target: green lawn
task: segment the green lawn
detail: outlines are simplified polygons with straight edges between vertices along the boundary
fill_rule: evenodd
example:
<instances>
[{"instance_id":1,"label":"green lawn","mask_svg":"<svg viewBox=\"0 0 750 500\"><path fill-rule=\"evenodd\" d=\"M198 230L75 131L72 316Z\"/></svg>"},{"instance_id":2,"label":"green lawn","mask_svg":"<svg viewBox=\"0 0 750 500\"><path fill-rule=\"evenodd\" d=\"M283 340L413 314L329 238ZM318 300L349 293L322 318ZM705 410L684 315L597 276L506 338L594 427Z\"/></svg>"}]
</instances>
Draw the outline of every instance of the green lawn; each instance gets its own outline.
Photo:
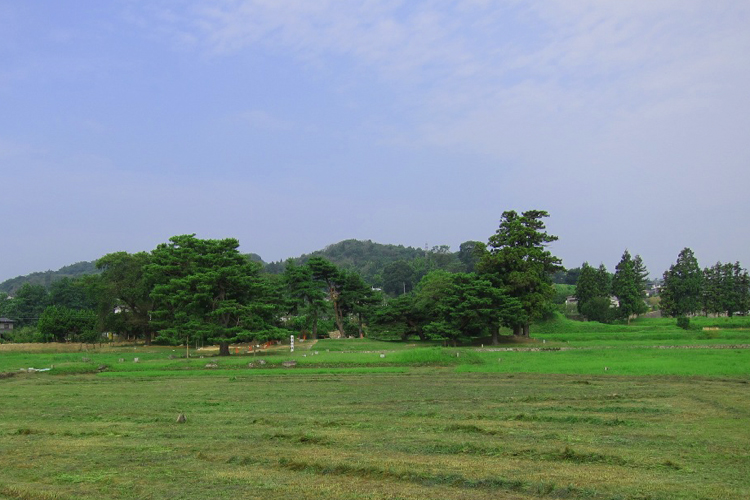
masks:
<instances>
[{"instance_id":1,"label":"green lawn","mask_svg":"<svg viewBox=\"0 0 750 500\"><path fill-rule=\"evenodd\" d=\"M662 320L637 321L632 325L585 326L578 332L570 324L537 326L536 341L444 349L433 344L380 342L366 339L328 340L260 354L185 359L183 349L126 346L71 352L32 352L0 350L0 373L14 373L0 380L0 500L275 498L334 499L510 499L557 498L617 500L750 498L750 348L732 347L750 343L750 332L734 328L716 332L682 331ZM52 368L48 373L24 373L19 368ZM180 412L188 416L185 425L174 422ZM295 368L282 368L281 362L295 359Z\"/></svg>"},{"instance_id":2,"label":"green lawn","mask_svg":"<svg viewBox=\"0 0 750 500\"><path fill-rule=\"evenodd\" d=\"M287 498L291 496L327 499L374 498L539 498L643 499L648 498L733 499L750 497L750 403L746 381L740 379L463 373L437 368L415 368L406 373L287 373L257 377L112 378L100 375L45 376L28 374L0 380L4 402L0 410L0 453L2 468L0 495L15 499L124 499ZM186 425L174 422L179 412L188 415Z\"/></svg>"}]
</instances>

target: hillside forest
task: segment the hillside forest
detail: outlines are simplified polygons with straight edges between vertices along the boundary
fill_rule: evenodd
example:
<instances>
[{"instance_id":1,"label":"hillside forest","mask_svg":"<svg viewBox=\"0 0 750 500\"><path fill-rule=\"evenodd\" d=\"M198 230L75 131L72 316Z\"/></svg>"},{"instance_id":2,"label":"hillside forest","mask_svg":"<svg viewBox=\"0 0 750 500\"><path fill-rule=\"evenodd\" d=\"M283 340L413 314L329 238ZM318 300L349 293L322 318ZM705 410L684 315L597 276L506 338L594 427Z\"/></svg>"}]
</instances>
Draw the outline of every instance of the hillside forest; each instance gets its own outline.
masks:
<instances>
[{"instance_id":1,"label":"hillside forest","mask_svg":"<svg viewBox=\"0 0 750 500\"><path fill-rule=\"evenodd\" d=\"M93 263L78 263L55 272L37 273L0 283L0 342L97 342L114 337L167 344L219 344L221 354L228 355L231 343L279 340L294 335L313 339L321 336L437 340L453 345L478 341L496 344L502 335L528 336L530 324L564 313L580 320L629 323L632 318L654 310L677 319L679 326L688 327L690 315L746 315L750 307L750 278L740 263L720 263L701 269L693 252L686 247L659 280L649 280L649 273L641 257L626 250L613 272L586 264L567 271L547 247L558 238L547 233L544 219L550 215L541 209L522 212L504 211L497 231L485 241L466 241L454 253L446 246L421 249L353 240L343 241L326 249L283 262L264 263L257 254L240 254L237 239L208 240L189 235L176 235L149 252L107 254Z\"/></svg>"}]
</instances>

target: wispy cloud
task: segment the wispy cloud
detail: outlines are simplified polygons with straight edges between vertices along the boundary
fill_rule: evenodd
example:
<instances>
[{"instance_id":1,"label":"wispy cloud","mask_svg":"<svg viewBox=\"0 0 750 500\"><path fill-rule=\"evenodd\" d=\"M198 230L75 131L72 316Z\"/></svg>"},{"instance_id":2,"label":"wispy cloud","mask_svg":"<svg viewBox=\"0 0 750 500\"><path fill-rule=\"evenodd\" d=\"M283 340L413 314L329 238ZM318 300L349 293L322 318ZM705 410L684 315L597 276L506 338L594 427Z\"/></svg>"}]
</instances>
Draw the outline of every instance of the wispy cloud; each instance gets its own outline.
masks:
<instances>
[{"instance_id":1,"label":"wispy cloud","mask_svg":"<svg viewBox=\"0 0 750 500\"><path fill-rule=\"evenodd\" d=\"M238 115L241 121L256 129L275 132L288 131L293 130L295 127L294 123L288 120L273 115L267 111L255 109L242 112Z\"/></svg>"}]
</instances>

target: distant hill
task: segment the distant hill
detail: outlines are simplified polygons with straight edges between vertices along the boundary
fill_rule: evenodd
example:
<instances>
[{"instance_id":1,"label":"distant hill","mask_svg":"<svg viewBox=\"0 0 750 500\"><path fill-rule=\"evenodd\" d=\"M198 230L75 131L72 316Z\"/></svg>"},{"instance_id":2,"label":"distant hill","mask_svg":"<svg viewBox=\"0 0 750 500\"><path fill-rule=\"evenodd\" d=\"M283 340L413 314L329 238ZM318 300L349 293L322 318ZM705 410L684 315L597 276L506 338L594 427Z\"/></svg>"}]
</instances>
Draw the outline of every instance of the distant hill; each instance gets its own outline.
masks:
<instances>
[{"instance_id":1,"label":"distant hill","mask_svg":"<svg viewBox=\"0 0 750 500\"><path fill-rule=\"evenodd\" d=\"M370 240L361 240L349 239L328 246L323 249L292 259L299 264L303 264L312 257L322 257L342 268L358 272L370 284L380 284L383 271L388 265L397 262L408 262L423 274L430 269L443 269L453 271L461 271L466 269L460 260L458 252L450 252L446 245L428 250L400 245L374 243ZM38 284L48 287L51 283L64 277L73 278L98 273L94 262L79 262L54 271L38 272L10 279L0 284L0 292L5 292L11 295L25 283ZM264 265L267 272L276 274L283 272L285 265L284 261L265 263L259 255L251 253L247 257Z\"/></svg>"},{"instance_id":2,"label":"distant hill","mask_svg":"<svg viewBox=\"0 0 750 500\"><path fill-rule=\"evenodd\" d=\"M100 272L95 266L94 262L81 261L70 265L65 266L56 271L49 270L42 272L35 272L28 275L13 278L0 283L0 292L4 292L12 295L25 283L29 283L48 287L53 282L63 278L75 278L86 275L96 274Z\"/></svg>"},{"instance_id":3,"label":"distant hill","mask_svg":"<svg viewBox=\"0 0 750 500\"><path fill-rule=\"evenodd\" d=\"M380 286L384 269L391 263L400 262L414 263L421 260L425 271L431 269L437 268L455 271L464 269L458 258L458 253L451 253L446 246L438 247L428 250L398 245L376 243L370 240L361 240L349 239L328 246L321 250L306 254L292 260L299 264L303 264L313 257L322 257L344 269L357 272L369 283ZM271 273L282 273L285 266L284 262L278 261L266 265L266 270Z\"/></svg>"}]
</instances>

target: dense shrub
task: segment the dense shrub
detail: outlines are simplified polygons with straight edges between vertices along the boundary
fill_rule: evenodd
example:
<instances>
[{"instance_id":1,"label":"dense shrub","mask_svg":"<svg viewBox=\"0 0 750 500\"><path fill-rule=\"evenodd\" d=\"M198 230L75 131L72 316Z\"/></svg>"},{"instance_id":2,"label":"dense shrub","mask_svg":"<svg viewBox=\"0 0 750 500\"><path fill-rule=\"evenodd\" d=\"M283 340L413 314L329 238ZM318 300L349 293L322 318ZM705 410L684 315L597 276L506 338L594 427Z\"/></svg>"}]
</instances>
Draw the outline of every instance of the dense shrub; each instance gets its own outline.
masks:
<instances>
[{"instance_id":1,"label":"dense shrub","mask_svg":"<svg viewBox=\"0 0 750 500\"><path fill-rule=\"evenodd\" d=\"M679 316L677 319L677 326L685 330L689 330L690 328L690 319L687 317L683 316Z\"/></svg>"}]
</instances>

